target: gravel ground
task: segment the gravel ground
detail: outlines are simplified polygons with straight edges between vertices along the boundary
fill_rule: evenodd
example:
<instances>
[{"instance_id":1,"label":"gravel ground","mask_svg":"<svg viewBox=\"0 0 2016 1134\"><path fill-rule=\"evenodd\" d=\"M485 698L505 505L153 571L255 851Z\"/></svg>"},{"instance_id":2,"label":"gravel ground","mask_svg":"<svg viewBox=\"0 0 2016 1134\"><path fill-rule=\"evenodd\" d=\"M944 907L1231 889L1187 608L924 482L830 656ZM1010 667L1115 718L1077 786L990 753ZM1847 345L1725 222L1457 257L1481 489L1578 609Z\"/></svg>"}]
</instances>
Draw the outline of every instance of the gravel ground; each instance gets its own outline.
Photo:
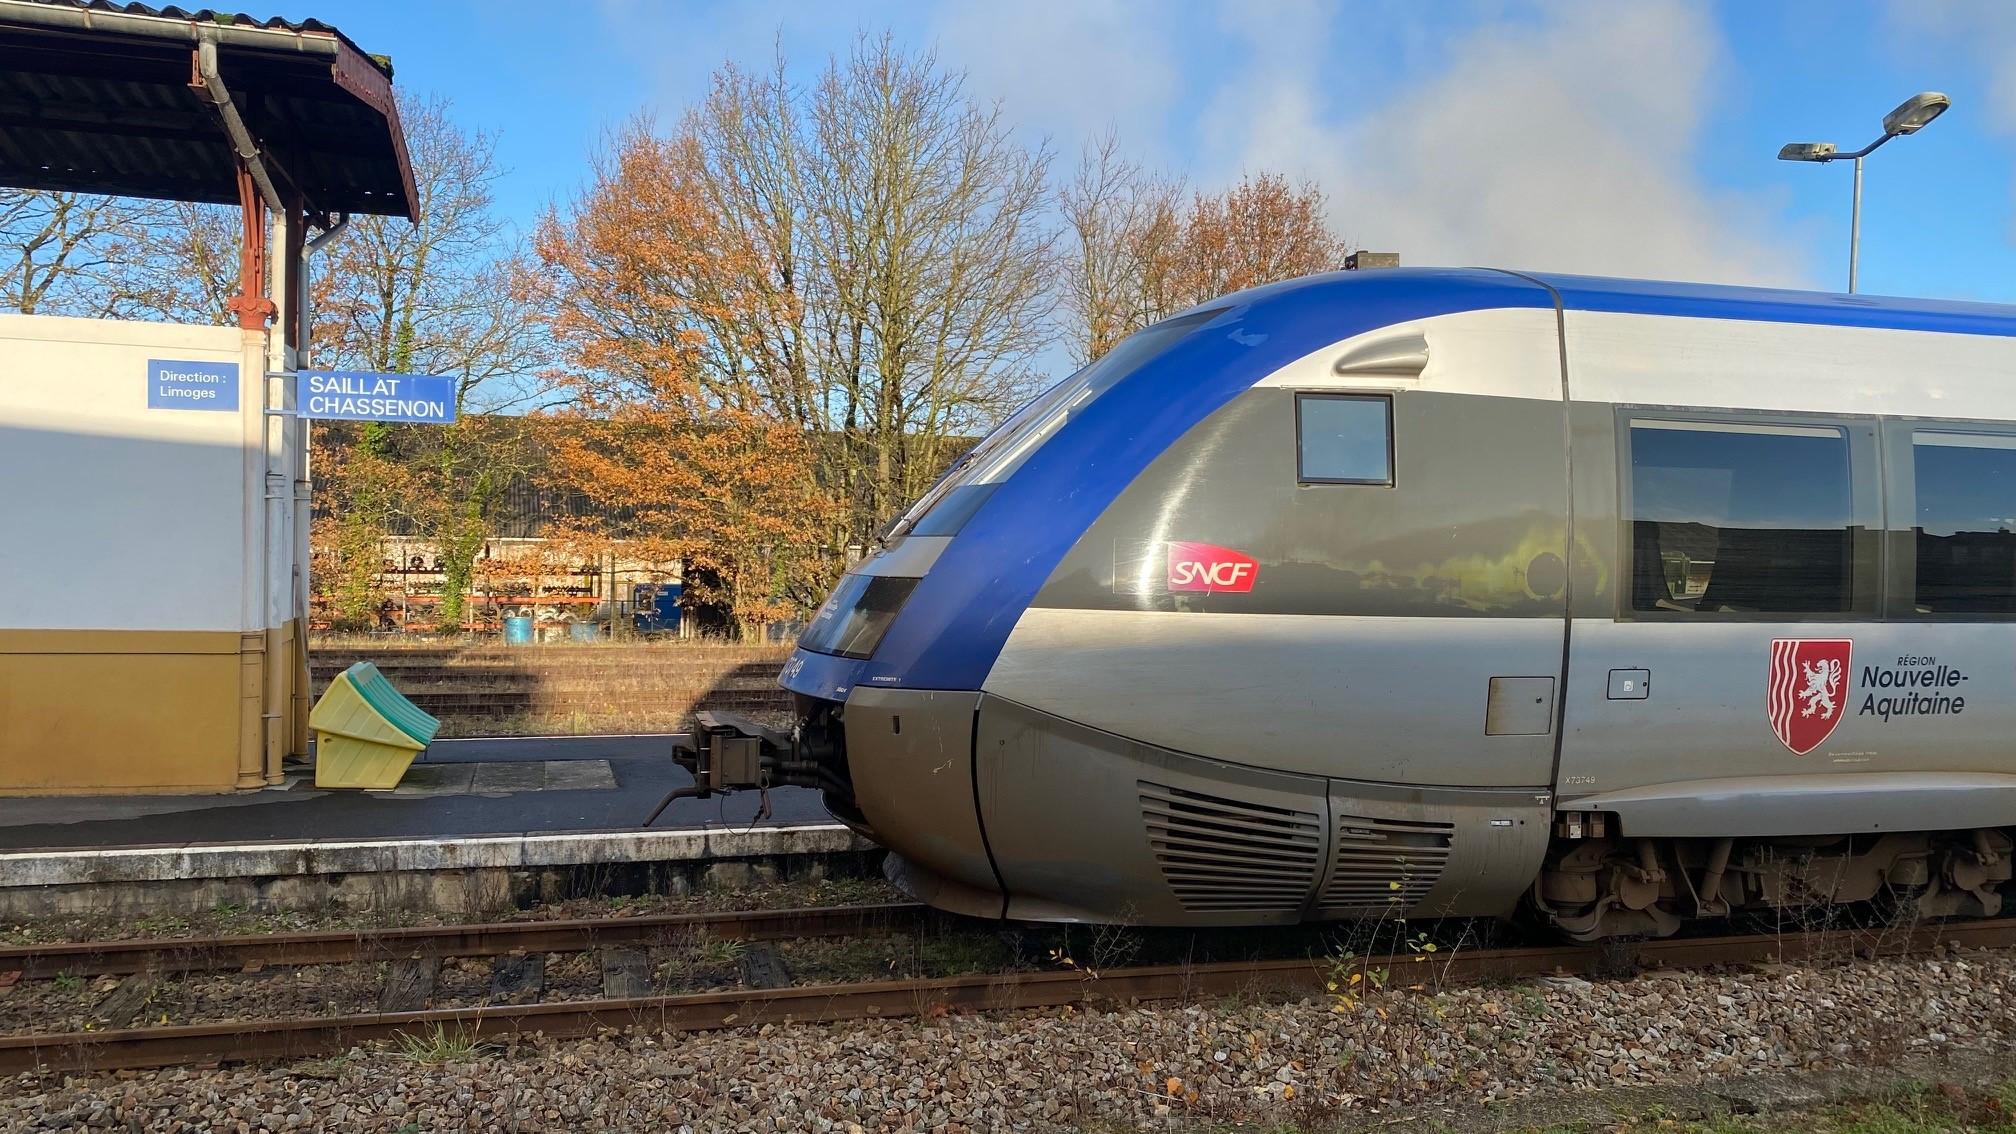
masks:
<instances>
[{"instance_id":1,"label":"gravel ground","mask_svg":"<svg viewBox=\"0 0 2016 1134\"><path fill-rule=\"evenodd\" d=\"M445 915L429 910L364 911L332 909L258 913L225 906L193 917L158 914L131 919L92 918L56 918L0 924L0 945L23 945L56 942L256 934L456 924L473 920L520 921L870 904L911 901L880 877L755 882L747 886L700 889L686 895L651 895L578 898L501 912L489 919Z\"/></svg>"},{"instance_id":2,"label":"gravel ground","mask_svg":"<svg viewBox=\"0 0 2016 1134\"><path fill-rule=\"evenodd\" d=\"M782 1026L686 1036L614 1035L587 1041L533 1041L435 1062L375 1050L288 1068L238 1067L75 1077L23 1076L0 1088L0 1129L507 1131L901 1130L1105 1130L1235 1121L1326 1123L1409 1103L1484 1100L1621 1085L1684 1083L1808 1068L1874 1066L1950 1049L1994 1047L2016 1036L2016 955L1976 953L1935 958L1709 974L1657 974L1593 983L1572 978L1442 993L1376 992L1342 1006L1320 998L1287 1004L1228 1001L1182 1007L1051 1011L822 1026Z\"/></svg>"},{"instance_id":3,"label":"gravel ground","mask_svg":"<svg viewBox=\"0 0 2016 1134\"><path fill-rule=\"evenodd\" d=\"M133 1026L252 1021L293 1016L361 1014L377 1011L388 967L382 962L361 961L342 964L273 968L251 973L201 973L164 977L152 986ZM1017 959L996 935L983 932L949 932L852 938L817 938L767 943L796 985L1000 971L1017 965ZM542 986L504 997L492 994L492 957L449 958L441 964L429 1006L438 1008L597 999L604 996L600 958L593 952L545 953ZM100 1012L123 982L120 977L25 980L0 988L0 1035L86 1031L125 1024ZM645 950L654 993L666 994L732 989L743 985L744 942L695 936Z\"/></svg>"}]
</instances>

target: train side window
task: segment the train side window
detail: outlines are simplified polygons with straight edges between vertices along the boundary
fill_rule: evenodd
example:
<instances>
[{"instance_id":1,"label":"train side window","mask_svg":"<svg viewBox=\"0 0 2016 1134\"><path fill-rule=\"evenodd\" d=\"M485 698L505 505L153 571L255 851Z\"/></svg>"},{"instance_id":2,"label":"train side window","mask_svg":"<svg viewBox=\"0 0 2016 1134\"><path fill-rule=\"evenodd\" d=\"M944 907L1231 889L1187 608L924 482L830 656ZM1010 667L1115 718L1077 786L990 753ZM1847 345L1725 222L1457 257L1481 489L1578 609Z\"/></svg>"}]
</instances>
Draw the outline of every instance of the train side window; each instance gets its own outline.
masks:
<instances>
[{"instance_id":1,"label":"train side window","mask_svg":"<svg viewBox=\"0 0 2016 1134\"><path fill-rule=\"evenodd\" d=\"M2016 436L1914 431L1912 437L1915 496L1914 540L1916 549L1915 607L1920 614L2016 613Z\"/></svg>"},{"instance_id":2,"label":"train side window","mask_svg":"<svg viewBox=\"0 0 2016 1134\"><path fill-rule=\"evenodd\" d=\"M1392 428L1392 400L1390 396L1301 393L1296 396L1298 447L1298 479L1302 483L1393 485Z\"/></svg>"},{"instance_id":3,"label":"train side window","mask_svg":"<svg viewBox=\"0 0 2016 1134\"><path fill-rule=\"evenodd\" d=\"M1631 609L1711 615L1844 613L1855 609L1854 581L1856 546L1848 436L1838 427L1634 419L1629 423L1631 520Z\"/></svg>"}]
</instances>

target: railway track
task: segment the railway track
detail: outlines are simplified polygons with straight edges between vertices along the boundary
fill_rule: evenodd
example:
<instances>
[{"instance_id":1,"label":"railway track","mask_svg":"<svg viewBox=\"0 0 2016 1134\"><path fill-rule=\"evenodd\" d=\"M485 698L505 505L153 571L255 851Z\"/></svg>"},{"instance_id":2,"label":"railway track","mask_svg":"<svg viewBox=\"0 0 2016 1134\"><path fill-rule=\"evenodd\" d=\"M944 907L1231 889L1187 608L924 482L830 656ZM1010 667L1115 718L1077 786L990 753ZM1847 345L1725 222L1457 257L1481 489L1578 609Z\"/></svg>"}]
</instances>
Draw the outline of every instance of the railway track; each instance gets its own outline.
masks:
<instances>
[{"instance_id":1,"label":"railway track","mask_svg":"<svg viewBox=\"0 0 2016 1134\"><path fill-rule=\"evenodd\" d=\"M723 940L760 941L817 937L860 936L912 927L926 916L929 908L912 902L852 906L530 921L193 938L139 939L0 947L0 974L15 973L15 979L238 971L274 966L585 951L608 947L659 944L695 934Z\"/></svg>"},{"instance_id":2,"label":"railway track","mask_svg":"<svg viewBox=\"0 0 2016 1134\"><path fill-rule=\"evenodd\" d=\"M974 974L965 976L758 988L673 995L612 995L593 1000L394 1011L319 1017L0 1036L0 1075L39 1070L70 1072L248 1060L288 1060L330 1054L361 1043L450 1033L483 1043L530 1031L561 1039L632 1027L660 1031L697 1031L771 1023L807 1023L1110 1003L1189 1000L1223 995L1316 992L1336 976L1331 959L1306 957L1286 960ZM1808 931L1786 936L1760 934L1593 945L1563 945L1356 958L1352 964L1387 971L1396 985L1430 987L1557 974L1593 975L1625 968L1679 968L1921 954L1939 947L1982 949L2016 947L2016 918L1922 926L1879 934L1864 930ZM610 964L611 941L645 941L638 933L705 931L753 940L890 929L922 917L921 907L894 906L452 927L401 931L409 961L457 955L515 957L535 949L602 948L605 976L624 969ZM0 973L35 980L60 956L81 961L94 947L104 966L127 966L147 960L220 966L231 956L245 964L322 963L352 935L301 934L267 939L218 939L204 952L166 948L159 942L15 949L0 955ZM367 960L379 946L358 944L344 957ZM396 963L387 984L388 999L403 977ZM261 953L258 940L280 941ZM105 974L132 970L102 966Z\"/></svg>"}]
</instances>

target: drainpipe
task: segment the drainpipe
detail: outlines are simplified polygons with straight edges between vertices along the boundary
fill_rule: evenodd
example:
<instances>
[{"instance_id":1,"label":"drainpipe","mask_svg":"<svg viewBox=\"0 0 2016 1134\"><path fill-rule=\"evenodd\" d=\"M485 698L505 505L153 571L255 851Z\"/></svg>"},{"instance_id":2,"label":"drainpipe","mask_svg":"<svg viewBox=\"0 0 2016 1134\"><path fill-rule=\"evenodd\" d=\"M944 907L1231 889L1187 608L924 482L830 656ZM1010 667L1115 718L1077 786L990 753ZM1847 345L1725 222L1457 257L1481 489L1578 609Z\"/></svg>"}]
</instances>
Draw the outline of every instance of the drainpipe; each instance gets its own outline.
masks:
<instances>
[{"instance_id":1,"label":"drainpipe","mask_svg":"<svg viewBox=\"0 0 2016 1134\"><path fill-rule=\"evenodd\" d=\"M337 213L335 222L324 232L311 240L306 245L304 250L305 254L311 254L317 251L331 241L345 229L350 222L350 215L346 213ZM304 313L306 308L304 303Z\"/></svg>"},{"instance_id":2,"label":"drainpipe","mask_svg":"<svg viewBox=\"0 0 2016 1134\"><path fill-rule=\"evenodd\" d=\"M217 111L241 161L250 173L269 209L277 213L284 213L280 196L263 161L261 153L222 80L217 61L217 33L215 29L199 27L196 57L198 77L204 93Z\"/></svg>"},{"instance_id":3,"label":"drainpipe","mask_svg":"<svg viewBox=\"0 0 2016 1134\"><path fill-rule=\"evenodd\" d=\"M290 420L296 430L296 452L293 507L294 537L293 609L296 620L296 656L293 660L296 676L291 751L298 756L306 757L308 736L307 719L310 709L311 687L308 638L310 621L312 495L311 420L300 416L297 392L296 416ZM313 254L330 243L348 226L350 214L341 212L325 231L304 244L298 278L297 310L301 328L296 369L312 365L312 309L310 303L309 261Z\"/></svg>"},{"instance_id":4,"label":"drainpipe","mask_svg":"<svg viewBox=\"0 0 2016 1134\"><path fill-rule=\"evenodd\" d=\"M282 731L289 699L279 629L273 625L276 588L274 576L281 549L294 543L291 523L284 539L281 533L288 465L286 446L291 432L282 421L276 448L271 410L272 329L268 321L276 312L267 280L268 246L273 237L267 217L284 228L289 214L256 143L220 74L215 29L198 27L192 84L212 105L233 146L241 173L241 199L244 223L240 294L233 302L242 331L262 333L266 342L260 351L257 456L248 453L249 483L262 486L260 505L253 513L259 525L258 580L250 595L254 621L245 636L257 635L261 643L259 654L260 722L256 752L239 752L238 787L254 787L278 780L277 754L288 745ZM246 177L257 191L256 199L246 191Z\"/></svg>"}]
</instances>

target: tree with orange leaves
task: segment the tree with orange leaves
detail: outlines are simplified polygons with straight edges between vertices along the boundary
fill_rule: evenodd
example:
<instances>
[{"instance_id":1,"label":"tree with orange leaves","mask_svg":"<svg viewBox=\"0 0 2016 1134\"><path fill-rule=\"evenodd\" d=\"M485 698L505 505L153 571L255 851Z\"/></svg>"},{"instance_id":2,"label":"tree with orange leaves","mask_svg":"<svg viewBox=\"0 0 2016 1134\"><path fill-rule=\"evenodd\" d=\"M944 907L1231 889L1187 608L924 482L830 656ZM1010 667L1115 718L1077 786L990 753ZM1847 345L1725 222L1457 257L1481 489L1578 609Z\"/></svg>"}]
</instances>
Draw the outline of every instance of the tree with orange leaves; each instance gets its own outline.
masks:
<instances>
[{"instance_id":1,"label":"tree with orange leaves","mask_svg":"<svg viewBox=\"0 0 2016 1134\"><path fill-rule=\"evenodd\" d=\"M1065 302L1075 321L1074 345L1082 362L1097 358L1132 332L1195 305L1237 290L1341 267L1350 246L1328 226L1325 195L1314 184L1292 185L1279 174L1261 171L1216 194L1194 192L1186 205L1180 183L1151 175L1122 156L1115 136L1109 133L1087 147L1074 178L1057 195L1070 242L1064 273Z\"/></svg>"},{"instance_id":2,"label":"tree with orange leaves","mask_svg":"<svg viewBox=\"0 0 2016 1134\"><path fill-rule=\"evenodd\" d=\"M728 611L740 638L758 637L766 624L798 616L817 603L837 568L836 558L819 542L836 506L812 478L812 451L804 430L741 409L721 407L697 416L675 403L635 403L602 417L569 412L553 435L553 466L560 477L618 518L613 524L569 526L555 536L569 547L591 555L619 551L622 557L681 573L688 605Z\"/></svg>"},{"instance_id":3,"label":"tree with orange leaves","mask_svg":"<svg viewBox=\"0 0 2016 1134\"><path fill-rule=\"evenodd\" d=\"M767 74L725 66L706 99L669 131L640 119L612 139L578 199L545 217L534 239L550 335L565 358L564 379L582 438L561 456L572 485L607 503L640 510L624 554L646 545L687 562L689 594L715 586L744 627L816 593L848 547L861 546L932 482L958 453L1033 391L1029 363L1054 339L1054 232L1044 223L1046 150L1021 146L997 109L966 96L960 77L884 38L863 37L810 86L788 80L781 62Z\"/></svg>"},{"instance_id":4,"label":"tree with orange leaves","mask_svg":"<svg viewBox=\"0 0 2016 1134\"><path fill-rule=\"evenodd\" d=\"M569 363L556 377L572 397L551 437L556 477L620 520L599 530L577 525L557 537L587 553L620 549L623 557L681 571L689 604L725 608L743 637L813 606L839 566L830 543L839 512L834 495L819 482L811 434L779 404L780 390L720 362L723 353L746 359L762 347L737 329L790 316L791 297L759 286L766 270L707 200L692 139L658 139L640 122L599 162L588 202L564 219L550 212L535 234L534 249L544 269L540 284L550 332Z\"/></svg>"},{"instance_id":5,"label":"tree with orange leaves","mask_svg":"<svg viewBox=\"0 0 2016 1134\"><path fill-rule=\"evenodd\" d=\"M1219 194L1196 193L1185 221L1172 282L1173 304L1186 307L1232 292L1313 273L1341 269L1349 246L1332 232L1325 217L1326 197L1313 182L1294 187L1280 174L1263 171L1247 176Z\"/></svg>"},{"instance_id":6,"label":"tree with orange leaves","mask_svg":"<svg viewBox=\"0 0 2016 1134\"><path fill-rule=\"evenodd\" d=\"M641 120L614 137L582 194L541 226L536 247L554 282L551 318L583 393L619 402L638 393L641 374L676 369L702 404L739 410L802 428L813 450L818 479L842 503L826 542L859 546L928 486L957 454L1034 391L1032 361L1054 340L1054 231L1045 222L1046 150L1022 146L999 110L965 94L962 77L884 37L864 37L811 84L790 80L781 62L765 73L724 66L706 99L669 129Z\"/></svg>"}]
</instances>

